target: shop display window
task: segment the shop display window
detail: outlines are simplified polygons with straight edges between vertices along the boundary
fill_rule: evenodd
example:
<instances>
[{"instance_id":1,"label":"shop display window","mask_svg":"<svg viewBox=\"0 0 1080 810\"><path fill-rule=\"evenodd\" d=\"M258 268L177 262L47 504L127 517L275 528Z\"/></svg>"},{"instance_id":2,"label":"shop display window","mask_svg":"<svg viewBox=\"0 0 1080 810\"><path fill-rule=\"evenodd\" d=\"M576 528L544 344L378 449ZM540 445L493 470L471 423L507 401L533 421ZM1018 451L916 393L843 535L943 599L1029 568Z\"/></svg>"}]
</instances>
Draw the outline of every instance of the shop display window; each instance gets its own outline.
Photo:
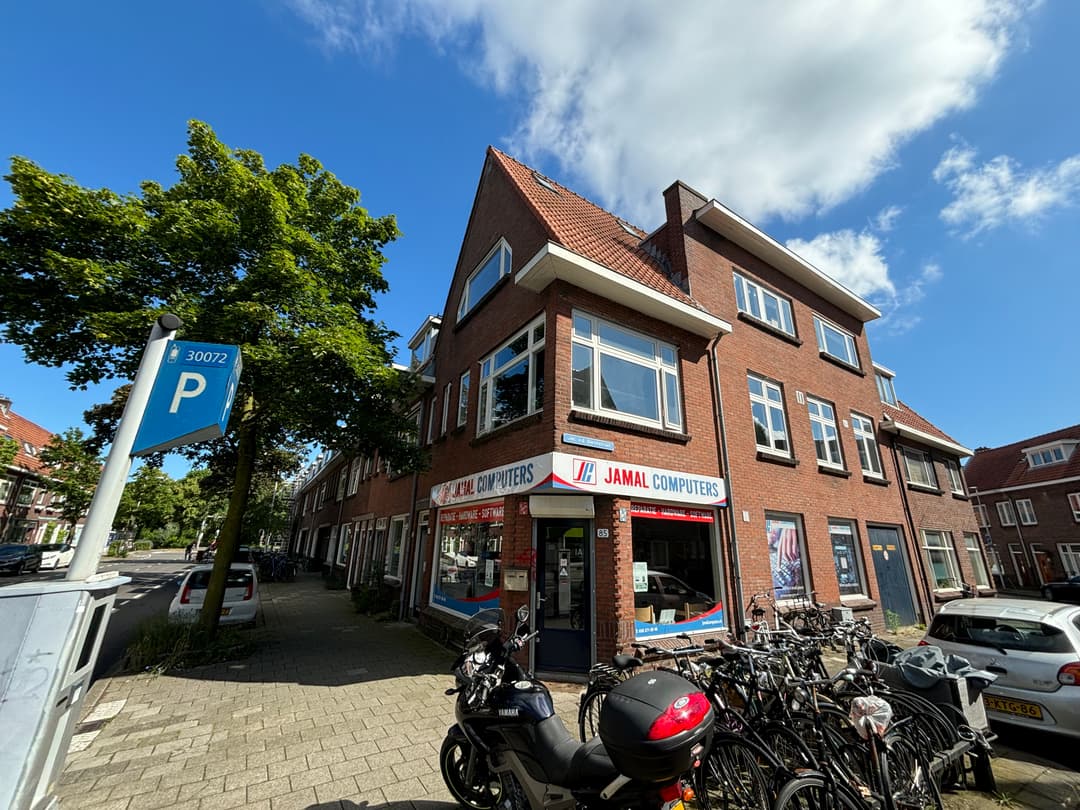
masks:
<instances>
[{"instance_id":1,"label":"shop display window","mask_svg":"<svg viewBox=\"0 0 1080 810\"><path fill-rule=\"evenodd\" d=\"M774 596L777 600L796 598L806 595L805 545L799 521L795 516L787 515L767 514L765 523L773 582Z\"/></svg>"},{"instance_id":2,"label":"shop display window","mask_svg":"<svg viewBox=\"0 0 1080 810\"><path fill-rule=\"evenodd\" d=\"M501 555L503 528L503 502L470 505L440 509L438 520L440 533L432 598L434 604L464 615L472 615L480 610L497 605L500 593Z\"/></svg>"},{"instance_id":3,"label":"shop display window","mask_svg":"<svg viewBox=\"0 0 1080 810\"><path fill-rule=\"evenodd\" d=\"M633 585L635 600L635 625L637 638L710 630L726 626L719 582L720 561L715 558L716 545L713 541L714 514L713 510L634 503L632 507Z\"/></svg>"}]
</instances>

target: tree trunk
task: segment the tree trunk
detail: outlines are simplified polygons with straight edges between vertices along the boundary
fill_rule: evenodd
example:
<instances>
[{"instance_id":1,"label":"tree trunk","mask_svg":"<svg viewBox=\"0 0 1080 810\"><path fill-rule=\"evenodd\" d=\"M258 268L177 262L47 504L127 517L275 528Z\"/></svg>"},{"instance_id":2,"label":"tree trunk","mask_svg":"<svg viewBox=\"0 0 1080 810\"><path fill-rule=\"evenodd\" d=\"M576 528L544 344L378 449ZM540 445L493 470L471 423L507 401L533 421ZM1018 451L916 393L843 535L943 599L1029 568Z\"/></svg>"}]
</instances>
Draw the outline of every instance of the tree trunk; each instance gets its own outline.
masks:
<instances>
[{"instance_id":1,"label":"tree trunk","mask_svg":"<svg viewBox=\"0 0 1080 810\"><path fill-rule=\"evenodd\" d=\"M204 603L198 623L213 635L218 628L229 569L239 544L241 524L246 508L254 469L257 447L257 434L252 418L254 411L254 400L250 395L244 401L242 418L238 429L237 460L232 491L225 519L218 535L213 568Z\"/></svg>"}]
</instances>

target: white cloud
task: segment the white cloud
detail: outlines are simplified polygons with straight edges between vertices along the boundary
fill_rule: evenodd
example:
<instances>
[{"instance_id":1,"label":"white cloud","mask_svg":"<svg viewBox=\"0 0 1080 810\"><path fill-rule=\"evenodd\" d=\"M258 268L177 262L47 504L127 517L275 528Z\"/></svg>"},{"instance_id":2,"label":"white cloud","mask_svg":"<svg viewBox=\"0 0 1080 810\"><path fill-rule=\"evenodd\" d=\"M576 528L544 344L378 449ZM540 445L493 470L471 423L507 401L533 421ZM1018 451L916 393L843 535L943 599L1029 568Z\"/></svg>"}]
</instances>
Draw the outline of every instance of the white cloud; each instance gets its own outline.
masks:
<instances>
[{"instance_id":1,"label":"white cloud","mask_svg":"<svg viewBox=\"0 0 1080 810\"><path fill-rule=\"evenodd\" d=\"M880 293L891 295L895 293L882 252L882 244L877 236L866 231L859 233L849 229L820 234L809 241L794 239L787 241L787 247L856 294L865 297Z\"/></svg>"},{"instance_id":2,"label":"white cloud","mask_svg":"<svg viewBox=\"0 0 1080 810\"><path fill-rule=\"evenodd\" d=\"M853 196L893 164L898 146L951 112L973 105L980 87L994 75L1013 38L1013 26L1033 0L914 0L905 3L838 0L798 3L773 0L704 3L675 9L661 1L612 4L577 0L403 0L389 5L367 0L281 0L318 31L327 47L365 52L417 33L426 36L479 81L524 100L528 111L504 143L516 155L533 163L549 157L602 204L650 228L662 216L659 192L677 177L755 220L774 215L793 217L832 206Z\"/></svg>"},{"instance_id":3,"label":"white cloud","mask_svg":"<svg viewBox=\"0 0 1080 810\"><path fill-rule=\"evenodd\" d=\"M940 213L941 219L968 237L1009 223L1032 224L1052 209L1076 204L1080 199L1080 155L1073 155L1054 166L1026 171L1011 157L1000 155L981 165L976 165L976 151L965 143L948 149L933 172L934 179L943 184L953 193L953 200Z\"/></svg>"},{"instance_id":4,"label":"white cloud","mask_svg":"<svg viewBox=\"0 0 1080 810\"><path fill-rule=\"evenodd\" d=\"M903 210L900 206L893 205L881 210L874 219L873 227L876 231L884 233L891 231L895 226L896 221L899 217Z\"/></svg>"}]
</instances>

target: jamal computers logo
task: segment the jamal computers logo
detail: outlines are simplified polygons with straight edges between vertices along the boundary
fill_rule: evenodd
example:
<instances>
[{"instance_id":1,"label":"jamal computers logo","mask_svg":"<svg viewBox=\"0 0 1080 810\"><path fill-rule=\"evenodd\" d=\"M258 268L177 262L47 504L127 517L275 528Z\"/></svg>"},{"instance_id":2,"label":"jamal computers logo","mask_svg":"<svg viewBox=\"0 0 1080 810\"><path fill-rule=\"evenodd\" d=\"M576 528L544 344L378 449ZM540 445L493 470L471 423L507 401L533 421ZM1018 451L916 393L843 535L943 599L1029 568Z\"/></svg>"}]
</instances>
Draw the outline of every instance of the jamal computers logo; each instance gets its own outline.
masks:
<instances>
[{"instance_id":1,"label":"jamal computers logo","mask_svg":"<svg viewBox=\"0 0 1080 810\"><path fill-rule=\"evenodd\" d=\"M589 459L573 458L573 483L588 485L596 485L597 465L596 461Z\"/></svg>"}]
</instances>

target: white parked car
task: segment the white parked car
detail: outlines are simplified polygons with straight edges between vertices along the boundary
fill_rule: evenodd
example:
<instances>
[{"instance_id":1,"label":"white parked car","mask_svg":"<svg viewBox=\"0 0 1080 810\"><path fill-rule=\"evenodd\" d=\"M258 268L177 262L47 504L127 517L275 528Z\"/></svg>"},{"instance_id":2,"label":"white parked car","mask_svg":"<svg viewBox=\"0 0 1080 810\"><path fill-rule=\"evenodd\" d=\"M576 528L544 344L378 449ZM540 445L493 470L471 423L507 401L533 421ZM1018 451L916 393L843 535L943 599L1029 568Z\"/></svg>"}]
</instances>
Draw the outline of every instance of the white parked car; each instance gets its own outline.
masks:
<instances>
[{"instance_id":1,"label":"white parked car","mask_svg":"<svg viewBox=\"0 0 1080 810\"><path fill-rule=\"evenodd\" d=\"M41 569L52 569L65 568L69 566L74 555L74 547L67 543L53 543L40 545L41 555Z\"/></svg>"},{"instance_id":2,"label":"white parked car","mask_svg":"<svg viewBox=\"0 0 1080 810\"><path fill-rule=\"evenodd\" d=\"M953 653L968 659L972 666L996 674L998 679L983 691L983 699L989 720L1080 738L1080 606L1026 599L989 598L957 600L947 603L934 618L922 642L939 646L945 653Z\"/></svg>"},{"instance_id":3,"label":"white parked car","mask_svg":"<svg viewBox=\"0 0 1080 810\"><path fill-rule=\"evenodd\" d=\"M220 618L220 624L254 624L260 608L256 570L252 564L236 563L230 567ZM201 612L214 565L198 565L188 571L168 610L170 619L181 621L195 621Z\"/></svg>"}]
</instances>

